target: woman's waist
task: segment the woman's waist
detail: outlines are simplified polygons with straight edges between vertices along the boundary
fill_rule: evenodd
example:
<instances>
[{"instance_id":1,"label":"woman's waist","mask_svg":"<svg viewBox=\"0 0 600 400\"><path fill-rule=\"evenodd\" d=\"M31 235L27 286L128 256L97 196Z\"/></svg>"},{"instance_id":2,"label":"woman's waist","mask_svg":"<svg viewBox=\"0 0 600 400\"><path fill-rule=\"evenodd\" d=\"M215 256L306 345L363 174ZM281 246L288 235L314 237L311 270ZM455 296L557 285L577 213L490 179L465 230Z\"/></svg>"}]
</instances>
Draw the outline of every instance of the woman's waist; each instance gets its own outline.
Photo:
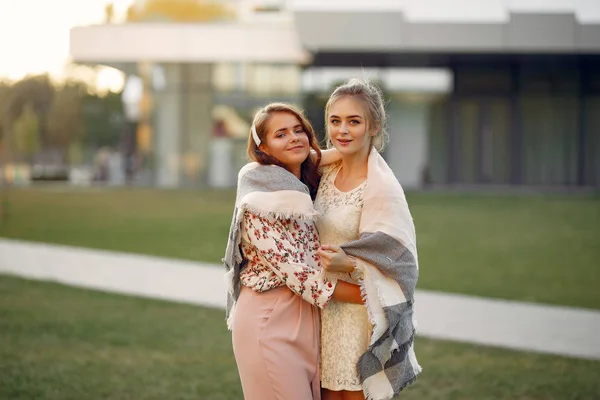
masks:
<instances>
[{"instance_id":1,"label":"woman's waist","mask_svg":"<svg viewBox=\"0 0 600 400\"><path fill-rule=\"evenodd\" d=\"M282 287L286 287L285 283L275 274L266 270L259 273L243 270L240 274L240 280L242 285L256 292L264 292L272 290L278 288Z\"/></svg>"},{"instance_id":2,"label":"woman's waist","mask_svg":"<svg viewBox=\"0 0 600 400\"><path fill-rule=\"evenodd\" d=\"M281 283L280 285L267 287L263 287L255 285L248 285L242 281L242 290L248 290L260 295L279 295L282 291L292 292L285 284Z\"/></svg>"}]
</instances>

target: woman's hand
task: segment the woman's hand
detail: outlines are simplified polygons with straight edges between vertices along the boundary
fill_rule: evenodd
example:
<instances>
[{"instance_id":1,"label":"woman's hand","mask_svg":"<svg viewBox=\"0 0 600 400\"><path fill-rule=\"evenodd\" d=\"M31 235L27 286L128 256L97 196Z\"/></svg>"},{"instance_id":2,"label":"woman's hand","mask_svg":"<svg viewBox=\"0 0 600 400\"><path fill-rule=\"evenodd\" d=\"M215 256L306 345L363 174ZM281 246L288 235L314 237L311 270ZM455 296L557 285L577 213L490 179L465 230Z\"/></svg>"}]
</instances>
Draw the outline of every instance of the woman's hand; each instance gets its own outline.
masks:
<instances>
[{"instance_id":1,"label":"woman's hand","mask_svg":"<svg viewBox=\"0 0 600 400\"><path fill-rule=\"evenodd\" d=\"M320 249L317 252L321 260L323 268L329 272L335 272L352 273L356 264L355 260L347 255L341 247L330 245L321 245Z\"/></svg>"}]
</instances>

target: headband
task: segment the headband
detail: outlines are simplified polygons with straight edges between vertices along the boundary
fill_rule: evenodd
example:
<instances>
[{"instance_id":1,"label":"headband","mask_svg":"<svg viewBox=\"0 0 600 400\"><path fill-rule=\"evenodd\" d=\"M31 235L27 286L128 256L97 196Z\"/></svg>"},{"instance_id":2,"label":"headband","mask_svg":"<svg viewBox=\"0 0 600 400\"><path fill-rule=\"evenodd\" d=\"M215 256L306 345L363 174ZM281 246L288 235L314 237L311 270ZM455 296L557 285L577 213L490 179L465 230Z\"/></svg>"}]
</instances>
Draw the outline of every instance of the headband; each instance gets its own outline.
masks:
<instances>
[{"instance_id":1,"label":"headband","mask_svg":"<svg viewBox=\"0 0 600 400\"><path fill-rule=\"evenodd\" d=\"M260 147L261 141L256 131L256 129L254 125L252 125L251 130L253 139L256 144L257 148L259 145Z\"/></svg>"}]
</instances>

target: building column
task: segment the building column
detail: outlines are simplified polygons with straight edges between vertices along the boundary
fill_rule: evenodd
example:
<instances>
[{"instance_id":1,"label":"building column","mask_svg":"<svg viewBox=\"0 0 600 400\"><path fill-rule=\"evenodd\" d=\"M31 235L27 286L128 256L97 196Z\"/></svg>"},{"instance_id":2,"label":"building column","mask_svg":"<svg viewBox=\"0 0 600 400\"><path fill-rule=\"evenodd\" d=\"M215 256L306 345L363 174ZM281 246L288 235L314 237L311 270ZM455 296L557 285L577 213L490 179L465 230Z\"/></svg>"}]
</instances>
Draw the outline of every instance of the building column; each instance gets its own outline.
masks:
<instances>
[{"instance_id":1,"label":"building column","mask_svg":"<svg viewBox=\"0 0 600 400\"><path fill-rule=\"evenodd\" d=\"M183 160L182 169L182 184L186 186L201 187L208 185L208 176L212 152L213 132L213 109L212 64L186 64L184 71L186 85L183 89L184 108L182 118L184 122L183 132L183 139L181 145L181 152Z\"/></svg>"},{"instance_id":2,"label":"building column","mask_svg":"<svg viewBox=\"0 0 600 400\"><path fill-rule=\"evenodd\" d=\"M166 64L162 65L164 76L164 87L154 95L155 107L154 156L154 168L156 180L156 186L163 188L177 187L179 183L180 148L181 126L180 110L182 106L180 89L182 81L180 65L176 64Z\"/></svg>"},{"instance_id":3,"label":"building column","mask_svg":"<svg viewBox=\"0 0 600 400\"><path fill-rule=\"evenodd\" d=\"M428 129L429 101L422 95L418 98L403 98L396 94L390 101L388 107L390 140L385 153L387 162L401 184L406 188L417 188L423 185L423 174L427 167L429 142Z\"/></svg>"},{"instance_id":4,"label":"building column","mask_svg":"<svg viewBox=\"0 0 600 400\"><path fill-rule=\"evenodd\" d=\"M164 86L155 93L155 163L156 185L162 188L188 186L204 186L206 182L206 173L210 151L212 135L212 118L211 113L212 107L211 64L163 64Z\"/></svg>"}]
</instances>

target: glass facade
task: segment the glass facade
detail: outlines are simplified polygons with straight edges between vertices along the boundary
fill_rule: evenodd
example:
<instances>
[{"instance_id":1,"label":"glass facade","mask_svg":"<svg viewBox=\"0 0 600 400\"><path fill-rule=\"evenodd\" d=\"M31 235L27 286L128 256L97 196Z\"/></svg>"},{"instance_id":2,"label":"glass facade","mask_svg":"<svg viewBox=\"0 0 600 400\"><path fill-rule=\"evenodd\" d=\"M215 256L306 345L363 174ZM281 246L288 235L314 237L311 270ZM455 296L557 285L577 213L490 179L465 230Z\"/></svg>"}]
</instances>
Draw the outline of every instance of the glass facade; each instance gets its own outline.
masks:
<instances>
[{"instance_id":1,"label":"glass facade","mask_svg":"<svg viewBox=\"0 0 600 400\"><path fill-rule=\"evenodd\" d=\"M300 68L294 65L245 63L222 63L218 64L162 64L166 85L152 95L156 104L153 120L156 142L153 149L153 168L155 172L155 183L160 186L219 187L235 187L238 168L247 162L246 149L248 135L254 113L269 102L280 101L300 105Z\"/></svg>"},{"instance_id":2,"label":"glass facade","mask_svg":"<svg viewBox=\"0 0 600 400\"><path fill-rule=\"evenodd\" d=\"M549 63L534 59L518 62L508 62L491 65L454 65L454 93L432 105L429 126L429 157L431 182L445 184L512 184L554 186L583 185L589 186L600 185L600 146L600 98L599 93L600 69L556 56Z\"/></svg>"},{"instance_id":3,"label":"glass facade","mask_svg":"<svg viewBox=\"0 0 600 400\"><path fill-rule=\"evenodd\" d=\"M567 62L557 55L552 62L540 62L533 57L524 61L511 60L492 63L454 63L448 66L453 72L452 93L439 93L416 105L407 101L400 90L388 90L391 141L385 155L406 182L416 182L414 176L421 175L420 184L571 186L600 186L600 68L591 64ZM324 136L323 109L332 87L310 92L303 92L301 67L294 65L246 63L222 63L218 64L164 64L166 83L165 88L154 94L155 106L153 160L158 186L235 187L237 170L247 161L246 148L249 129L255 111L269 102L282 101L298 105L305 109L321 140ZM406 176L400 174L411 168L419 170ZM413 160L410 156L422 150L424 155Z\"/></svg>"},{"instance_id":4,"label":"glass facade","mask_svg":"<svg viewBox=\"0 0 600 400\"><path fill-rule=\"evenodd\" d=\"M218 183L213 176L208 183L213 186L233 187L236 183L237 172L248 160L246 153L247 139L254 114L260 108L271 102L279 101L300 105L300 84L301 70L297 65L275 64L243 63L228 64L224 63L214 65L215 72L213 82L214 88L213 107L213 146L217 146L212 153L213 161L221 158L228 152L229 168L224 162L219 166L213 164L213 170L215 174L220 174Z\"/></svg>"}]
</instances>

